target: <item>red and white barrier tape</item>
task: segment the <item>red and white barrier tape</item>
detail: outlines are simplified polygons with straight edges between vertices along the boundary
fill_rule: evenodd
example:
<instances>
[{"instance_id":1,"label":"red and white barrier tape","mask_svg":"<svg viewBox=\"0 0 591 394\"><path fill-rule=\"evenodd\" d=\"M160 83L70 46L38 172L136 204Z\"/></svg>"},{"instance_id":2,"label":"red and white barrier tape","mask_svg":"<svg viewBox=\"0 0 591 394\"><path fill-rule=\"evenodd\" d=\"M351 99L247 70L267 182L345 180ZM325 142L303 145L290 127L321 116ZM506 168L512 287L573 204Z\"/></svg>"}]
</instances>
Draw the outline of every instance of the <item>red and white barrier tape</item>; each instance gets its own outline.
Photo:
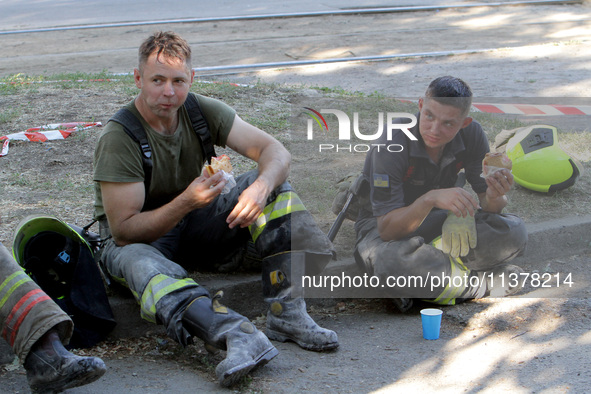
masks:
<instances>
[{"instance_id":1,"label":"red and white barrier tape","mask_svg":"<svg viewBox=\"0 0 591 394\"><path fill-rule=\"evenodd\" d=\"M585 105L545 105L523 104L497 104L473 103L473 110L480 112L503 114L530 115L548 116L565 115L591 115L591 106Z\"/></svg>"},{"instance_id":2,"label":"red and white barrier tape","mask_svg":"<svg viewBox=\"0 0 591 394\"><path fill-rule=\"evenodd\" d=\"M4 156L8 153L10 140L17 141L17 140L24 141L45 142L51 140L56 140L68 138L72 132L80 131L96 127L102 126L102 122L68 122L70 123L52 124L31 128L21 132L0 136L0 142L2 142L2 148L0 152L0 157Z\"/></svg>"}]
</instances>

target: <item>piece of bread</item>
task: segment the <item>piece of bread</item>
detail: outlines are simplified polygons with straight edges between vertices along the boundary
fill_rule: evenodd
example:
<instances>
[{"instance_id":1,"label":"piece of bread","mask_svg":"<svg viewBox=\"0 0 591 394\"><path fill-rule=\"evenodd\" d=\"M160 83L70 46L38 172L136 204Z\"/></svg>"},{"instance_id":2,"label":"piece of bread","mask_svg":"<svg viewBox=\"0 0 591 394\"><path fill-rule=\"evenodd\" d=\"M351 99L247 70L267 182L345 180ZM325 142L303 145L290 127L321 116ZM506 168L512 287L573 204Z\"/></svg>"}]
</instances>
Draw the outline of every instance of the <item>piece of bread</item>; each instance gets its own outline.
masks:
<instances>
[{"instance_id":1,"label":"piece of bread","mask_svg":"<svg viewBox=\"0 0 591 394\"><path fill-rule=\"evenodd\" d=\"M491 174L498 169L505 168L511 170L512 166L512 162L505 153L486 153L485 157L483 160L483 174L485 177Z\"/></svg>"},{"instance_id":2,"label":"piece of bread","mask_svg":"<svg viewBox=\"0 0 591 394\"><path fill-rule=\"evenodd\" d=\"M218 157L212 157L211 164L204 167L210 177L219 171L222 170L229 174L233 171L230 159L227 155L222 155Z\"/></svg>"}]
</instances>

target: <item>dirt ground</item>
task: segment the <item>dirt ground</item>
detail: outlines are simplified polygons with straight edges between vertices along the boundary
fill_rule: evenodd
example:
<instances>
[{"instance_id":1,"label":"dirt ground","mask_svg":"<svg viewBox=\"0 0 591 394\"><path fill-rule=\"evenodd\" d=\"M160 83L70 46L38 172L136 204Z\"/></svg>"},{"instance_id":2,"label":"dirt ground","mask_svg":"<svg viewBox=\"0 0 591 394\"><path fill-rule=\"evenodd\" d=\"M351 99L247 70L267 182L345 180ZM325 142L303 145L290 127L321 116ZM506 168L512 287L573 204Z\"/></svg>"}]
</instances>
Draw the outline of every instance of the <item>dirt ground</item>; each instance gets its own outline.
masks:
<instances>
[{"instance_id":1,"label":"dirt ground","mask_svg":"<svg viewBox=\"0 0 591 394\"><path fill-rule=\"evenodd\" d=\"M215 73L205 70L197 72L203 81L226 81L252 85L258 81L277 84L251 90L247 87L233 92L233 105L250 116L285 110L330 95L330 91L308 88L312 86L397 97L419 97L431 79L444 74L458 75L470 83L476 96L524 102L541 97L555 99L557 104L573 98L583 100L591 88L590 68L591 6L587 5L489 8L395 15L376 15L261 21L170 25L161 28L177 30L197 48L196 67L298 60L494 48L480 53L445 56L414 57L370 63L363 62L297 67L285 66L258 72L239 73L230 69ZM426 357L408 370L402 360L391 366L400 380L394 388L401 392L416 388L433 391L439 388L420 381L426 368L449 385L438 389L453 391L459 387L469 392L518 389L522 392L542 392L546 381L553 392L566 392L590 382L588 359L576 350L589 348L589 296L574 299L488 300L446 308L448 345L445 358L432 366ZM39 143L11 142L9 155L0 159L0 241L9 247L16 224L26 215L37 212L53 213L69 222L84 226L92 216L92 150L100 129L92 129L58 142ZM6 55L0 59L0 77L17 74L44 75L67 72L98 72L129 73L135 65L136 49L140 41L155 28L140 27L7 36L1 40ZM116 110L133 97L135 91L116 84L90 82L85 85L42 83L0 95L0 111L18 114L0 125L0 136L43 124L76 121L106 121ZM410 349L388 339L388 326L374 332L371 324L374 314L395 313L381 301L377 306L361 304L315 311L334 329L340 329L342 339L352 332L350 326L357 319L370 325L363 329L385 343L380 350L400 361ZM292 179L296 186L299 178L313 179L318 165L328 170L318 178L339 176L359 167L363 155L338 160L324 158L290 139L289 135L277 136L294 149ZM291 372L284 361L270 367L269 378L257 374L250 389L272 392L287 377L293 388L320 392L333 372L320 378L305 367ZM466 386L452 383L453 370L466 368L466 359L476 364L478 355L458 356L470 348L499 356L481 367L504 365L518 377L514 380L480 370ZM587 174L579 187L545 204L533 221L564 217L564 206L576 201L581 214L588 212L589 179ZM335 215L325 211L327 194L319 192L306 197L323 230L327 230ZM390 378L361 387L353 383L363 379L363 372L355 372L347 378L352 391L372 391L394 384ZM351 223L347 221L335 244L341 253L350 253L353 234ZM360 354L345 354L344 366L350 371L359 371L358 360L374 357L370 346ZM588 132L588 122L564 117L552 120L575 132ZM588 254L551 262L554 266L589 263ZM537 382L533 391L530 381L517 371L523 367ZM128 356L105 350L105 356L114 360ZM335 374L342 374L340 367L327 360ZM540 198L521 190L523 200ZM549 370L555 371L564 381L550 377ZM296 86L300 89L297 97L288 86ZM417 343L420 352L432 352ZM386 376L392 369L378 368ZM291 348L284 346L280 351L289 353ZM587 167L591 158L581 158ZM483 383L488 377L497 384ZM507 344L515 353L507 355ZM402 326L408 317L399 316ZM212 374L206 367L200 373ZM301 184L313 189L311 182Z\"/></svg>"},{"instance_id":2,"label":"dirt ground","mask_svg":"<svg viewBox=\"0 0 591 394\"><path fill-rule=\"evenodd\" d=\"M3 55L0 59L0 77L15 74L35 75L71 72L91 72L130 73L137 64L137 47L148 34L157 29L174 30L183 35L194 48L194 62L198 76L213 75L218 80L225 74L233 80L257 80L303 85L340 87L351 91L376 92L393 97L414 97L423 93L428 82L438 75L451 73L470 82L476 97L587 97L591 82L588 77L590 49L588 44L591 32L589 3L578 5L483 7L424 12L312 17L142 26L6 35L2 38ZM282 63L337 58L345 59L366 56L401 56L407 54L422 54L426 55L369 63L337 63L302 67ZM235 75L245 70L228 67L212 70L212 66L281 63L265 72ZM475 54L429 56L446 51L477 51L483 51Z\"/></svg>"},{"instance_id":3,"label":"dirt ground","mask_svg":"<svg viewBox=\"0 0 591 394\"><path fill-rule=\"evenodd\" d=\"M15 81L25 75L43 75L47 79L61 79L53 73L87 72L131 73L136 64L137 45L154 29L175 29L192 44L198 79L205 81L224 81L252 84L258 81L278 84L274 95L272 86L267 93L236 92L238 112L256 118L256 114L268 116L297 107L311 106L330 95L323 92L325 88L391 97L417 99L433 77L445 74L457 75L469 82L475 94L475 101L531 103L542 98L552 104L588 104L587 92L591 90L590 68L591 6L585 3L576 5L481 7L440 11L316 17L143 26L5 35L2 41L5 55L0 60L0 76L12 76ZM55 188L85 203L74 206L57 194L44 197L46 206L67 207L69 221L90 216L91 206L89 188L92 145L96 132L82 132L83 150L74 146L76 140L39 146L13 144L10 155L2 159L2 177L9 182L2 187L18 195L26 190L26 199L40 201L39 188L20 188L26 182L42 183L43 177L54 176ZM0 136L43 124L73 121L105 121L124 103L133 97L135 91L106 86L73 89L66 84L41 84L17 94L8 90L0 99L2 111L19 115L0 125ZM442 56L420 56L376 62L339 63L308 66L284 66L251 73L229 68L213 72L202 67L339 58L379 55L430 54L446 51L487 50L483 52ZM308 151L308 144L294 155L293 180L308 176L313 163L335 169L328 176L339 176L363 162L363 154L350 155L343 163L329 165L318 162L327 159ZM564 116L523 120L553 124L565 130L583 132L588 130L589 116ZM545 201L538 212L549 211L527 219L537 221L552 217L571 200L558 198ZM13 226L22 212L4 206L0 228L0 241L9 242L8 227ZM281 93L281 86L317 87L321 90L304 89L296 100L291 93ZM26 180L26 171L37 171L36 180ZM570 198L586 197L583 186ZM16 198L18 209L25 207L21 198ZM582 161L589 161L589 152L583 154Z\"/></svg>"}]
</instances>

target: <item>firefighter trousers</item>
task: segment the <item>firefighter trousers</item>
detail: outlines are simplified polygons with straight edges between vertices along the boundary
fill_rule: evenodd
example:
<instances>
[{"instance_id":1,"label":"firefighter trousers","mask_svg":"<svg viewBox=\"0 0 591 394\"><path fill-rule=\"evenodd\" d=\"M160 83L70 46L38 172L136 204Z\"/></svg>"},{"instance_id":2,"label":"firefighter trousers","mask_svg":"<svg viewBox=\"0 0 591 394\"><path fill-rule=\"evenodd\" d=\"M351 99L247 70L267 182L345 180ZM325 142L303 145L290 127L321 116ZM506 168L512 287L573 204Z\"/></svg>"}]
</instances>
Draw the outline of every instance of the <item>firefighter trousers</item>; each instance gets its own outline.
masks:
<instances>
[{"instance_id":1,"label":"firefighter trousers","mask_svg":"<svg viewBox=\"0 0 591 394\"><path fill-rule=\"evenodd\" d=\"M106 242L101 254L100 262L112 278L128 287L140 305L142 318L152 322L164 324L170 337L184 345L190 343L191 336L182 326L182 314L191 301L201 296L209 296L208 292L188 275L187 269L195 271L216 269L230 260L251 241L257 254L262 260L266 257L295 250L305 250L308 254L322 256L322 259L313 259L315 266L312 271L322 270L333 255L332 244L317 226L297 195L288 183L284 183L272 192L262 213L254 224L247 228L229 228L225 220L236 204L240 195L258 176L255 170L236 178L237 184L229 193L218 196L209 206L191 212L171 231L151 244L131 244L119 248L112 240ZM102 230L108 224L102 223ZM106 233L101 230L101 237Z\"/></svg>"},{"instance_id":2,"label":"firefighter trousers","mask_svg":"<svg viewBox=\"0 0 591 394\"><path fill-rule=\"evenodd\" d=\"M470 250L468 255L459 259L453 259L434 246L430 244L433 239L441 235L441 228L447 216L447 211L434 209L427 217L416 232L402 240L385 242L380 238L376 219L368 219L356 224L357 234L357 242L355 252L356 261L367 273L384 279L388 277L401 277L413 285L392 288L389 293L394 298L448 299L452 301L456 298L474 298L481 289L481 280L469 280L480 272L490 270L497 266L505 264L524 251L527 241L527 233L524 222L513 214L494 214L480 211L475 214L477 233L477 247Z\"/></svg>"},{"instance_id":3,"label":"firefighter trousers","mask_svg":"<svg viewBox=\"0 0 591 394\"><path fill-rule=\"evenodd\" d=\"M51 329L55 329L63 343L67 344L73 333L73 322L67 314L27 275L10 254L8 250L0 242L0 325L1 335L23 363L33 344Z\"/></svg>"}]
</instances>

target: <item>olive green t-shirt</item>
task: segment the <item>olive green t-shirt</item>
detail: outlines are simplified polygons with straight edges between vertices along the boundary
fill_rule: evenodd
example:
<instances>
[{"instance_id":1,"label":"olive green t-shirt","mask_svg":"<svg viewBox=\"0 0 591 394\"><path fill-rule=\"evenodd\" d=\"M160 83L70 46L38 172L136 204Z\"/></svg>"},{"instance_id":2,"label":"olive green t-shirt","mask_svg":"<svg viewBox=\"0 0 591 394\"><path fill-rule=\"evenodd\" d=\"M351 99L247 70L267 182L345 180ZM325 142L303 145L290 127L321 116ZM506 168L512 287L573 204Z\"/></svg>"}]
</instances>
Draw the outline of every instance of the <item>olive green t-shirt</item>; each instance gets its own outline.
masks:
<instances>
[{"instance_id":1,"label":"olive green t-shirt","mask_svg":"<svg viewBox=\"0 0 591 394\"><path fill-rule=\"evenodd\" d=\"M201 172L205 160L200 138L193 130L189 116L184 106L179 107L179 123L174 135L162 135L149 126L138 112L134 100L125 106L141 120L147 135L148 142L151 148L153 165L150 187L144 208L153 209L168 203L182 192ZM112 121L107 123L100 136L95 148L94 161L95 199L95 218L101 220L105 215L99 182L144 182L144 171L142 163L142 153L139 144L129 137L119 123ZM217 100L198 95L196 95L215 145L225 147L235 116L235 111L227 105Z\"/></svg>"}]
</instances>

